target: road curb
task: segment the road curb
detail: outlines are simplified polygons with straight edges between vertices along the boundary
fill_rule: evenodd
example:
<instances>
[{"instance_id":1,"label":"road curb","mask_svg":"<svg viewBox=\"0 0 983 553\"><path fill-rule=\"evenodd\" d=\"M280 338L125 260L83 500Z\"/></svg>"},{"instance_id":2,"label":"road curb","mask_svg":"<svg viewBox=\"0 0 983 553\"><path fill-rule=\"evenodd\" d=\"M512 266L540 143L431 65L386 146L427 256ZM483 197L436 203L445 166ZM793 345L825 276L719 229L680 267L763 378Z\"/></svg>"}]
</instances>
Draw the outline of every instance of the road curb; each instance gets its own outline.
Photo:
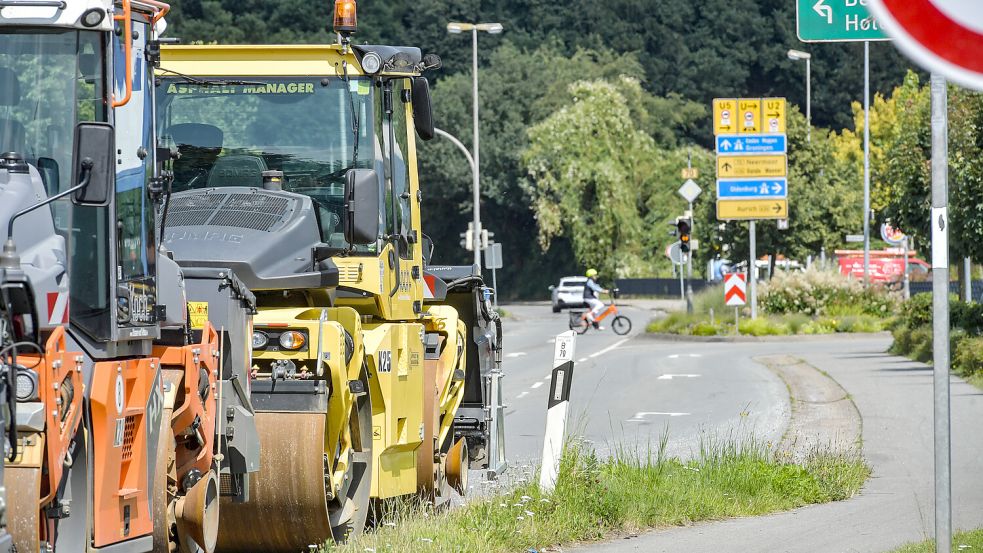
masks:
<instances>
[{"instance_id":1,"label":"road curb","mask_svg":"<svg viewBox=\"0 0 983 553\"><path fill-rule=\"evenodd\" d=\"M794 356L778 355L757 357L753 360L762 364L778 376L787 386L790 398L791 415L787 429L777 449L780 454L788 455L794 461L801 462L814 452L850 453L859 451L862 438L862 417L850 394L827 373Z\"/></svg>"},{"instance_id":2,"label":"road curb","mask_svg":"<svg viewBox=\"0 0 983 553\"><path fill-rule=\"evenodd\" d=\"M763 336L698 336L661 333L640 333L639 337L656 341L671 342L712 343L750 343L773 342L785 342L794 341L811 342L857 340L892 337L889 331L872 333L840 333L805 335Z\"/></svg>"}]
</instances>

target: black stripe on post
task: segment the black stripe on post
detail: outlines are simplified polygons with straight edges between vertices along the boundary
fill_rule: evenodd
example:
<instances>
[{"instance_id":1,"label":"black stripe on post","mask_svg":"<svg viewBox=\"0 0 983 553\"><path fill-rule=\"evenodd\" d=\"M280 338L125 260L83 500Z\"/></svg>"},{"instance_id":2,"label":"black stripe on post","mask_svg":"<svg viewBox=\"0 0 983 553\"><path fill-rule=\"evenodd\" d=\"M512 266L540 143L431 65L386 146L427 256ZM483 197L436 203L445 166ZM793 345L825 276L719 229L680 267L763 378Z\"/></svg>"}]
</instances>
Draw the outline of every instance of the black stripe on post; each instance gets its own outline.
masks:
<instances>
[{"instance_id":1,"label":"black stripe on post","mask_svg":"<svg viewBox=\"0 0 983 553\"><path fill-rule=\"evenodd\" d=\"M572 360L564 363L558 367L554 368L552 372L551 385L548 404L548 408L552 408L562 402L569 401L574 363Z\"/></svg>"}]
</instances>

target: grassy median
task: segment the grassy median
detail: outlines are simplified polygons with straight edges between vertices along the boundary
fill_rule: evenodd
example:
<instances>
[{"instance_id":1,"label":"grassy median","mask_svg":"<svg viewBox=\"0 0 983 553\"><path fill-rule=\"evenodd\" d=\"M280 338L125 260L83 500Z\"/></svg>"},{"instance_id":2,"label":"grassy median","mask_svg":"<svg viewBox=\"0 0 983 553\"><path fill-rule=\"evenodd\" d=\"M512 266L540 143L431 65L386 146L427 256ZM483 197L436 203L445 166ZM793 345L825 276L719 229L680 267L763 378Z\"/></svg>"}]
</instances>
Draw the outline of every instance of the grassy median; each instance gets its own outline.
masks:
<instances>
[{"instance_id":1,"label":"grassy median","mask_svg":"<svg viewBox=\"0 0 983 553\"><path fill-rule=\"evenodd\" d=\"M974 531L958 533L954 535L952 545L952 551L969 551L973 552L983 550L983 529ZM935 550L935 544L934 540L928 540L923 542L905 545L897 549L892 553L933 553Z\"/></svg>"},{"instance_id":2,"label":"grassy median","mask_svg":"<svg viewBox=\"0 0 983 553\"><path fill-rule=\"evenodd\" d=\"M551 494L541 494L530 470L514 489L474 500L460 508L438 514L419 506L403 505L387 514L378 529L342 546L328 546L328 550L348 552L430 551L495 553L537 551L549 546L602 539L611 535L657 527L686 525L695 522L763 514L849 498L857 493L871 472L859 455L814 451L800 465L782 460L791 457L773 452L769 446L748 439L738 442L706 441L691 462L665 457L665 442L652 452L618 451L612 458L601 459L583 444L571 447L563 458L556 490Z\"/></svg>"}]
</instances>

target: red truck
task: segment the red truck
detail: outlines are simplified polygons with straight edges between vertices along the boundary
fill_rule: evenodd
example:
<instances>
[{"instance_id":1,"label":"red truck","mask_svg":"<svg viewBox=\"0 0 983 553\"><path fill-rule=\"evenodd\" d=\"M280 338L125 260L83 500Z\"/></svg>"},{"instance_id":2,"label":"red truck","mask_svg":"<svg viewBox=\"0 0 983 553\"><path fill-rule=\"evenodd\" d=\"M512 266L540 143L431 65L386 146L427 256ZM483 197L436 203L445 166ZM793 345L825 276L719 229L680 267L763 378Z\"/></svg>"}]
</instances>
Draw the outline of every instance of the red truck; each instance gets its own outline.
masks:
<instances>
[{"instance_id":1,"label":"red truck","mask_svg":"<svg viewBox=\"0 0 983 553\"><path fill-rule=\"evenodd\" d=\"M892 283L901 281L904 271L904 252L900 248L896 249L891 249L874 251L870 251L870 282ZM864 273L862 250L837 250L835 253L841 274L863 279ZM930 265L917 257L915 251L911 250L908 253L908 270L911 280L924 280L931 270Z\"/></svg>"}]
</instances>

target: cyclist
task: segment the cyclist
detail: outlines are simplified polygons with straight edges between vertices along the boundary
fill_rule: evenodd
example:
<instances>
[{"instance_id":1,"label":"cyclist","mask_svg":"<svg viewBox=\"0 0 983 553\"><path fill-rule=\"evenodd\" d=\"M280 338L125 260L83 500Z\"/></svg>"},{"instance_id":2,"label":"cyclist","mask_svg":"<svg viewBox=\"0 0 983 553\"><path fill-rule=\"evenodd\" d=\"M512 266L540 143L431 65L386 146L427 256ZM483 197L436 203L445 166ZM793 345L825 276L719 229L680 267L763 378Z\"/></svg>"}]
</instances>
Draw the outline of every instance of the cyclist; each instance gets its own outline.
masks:
<instances>
[{"instance_id":1,"label":"cyclist","mask_svg":"<svg viewBox=\"0 0 983 553\"><path fill-rule=\"evenodd\" d=\"M599 299L598 295L604 293L610 293L607 289L602 288L596 281L598 270L591 268L586 271L587 280L584 287L584 302L588 307L587 320L598 330L604 329L595 321L595 317L599 315L605 308L605 304Z\"/></svg>"}]
</instances>

